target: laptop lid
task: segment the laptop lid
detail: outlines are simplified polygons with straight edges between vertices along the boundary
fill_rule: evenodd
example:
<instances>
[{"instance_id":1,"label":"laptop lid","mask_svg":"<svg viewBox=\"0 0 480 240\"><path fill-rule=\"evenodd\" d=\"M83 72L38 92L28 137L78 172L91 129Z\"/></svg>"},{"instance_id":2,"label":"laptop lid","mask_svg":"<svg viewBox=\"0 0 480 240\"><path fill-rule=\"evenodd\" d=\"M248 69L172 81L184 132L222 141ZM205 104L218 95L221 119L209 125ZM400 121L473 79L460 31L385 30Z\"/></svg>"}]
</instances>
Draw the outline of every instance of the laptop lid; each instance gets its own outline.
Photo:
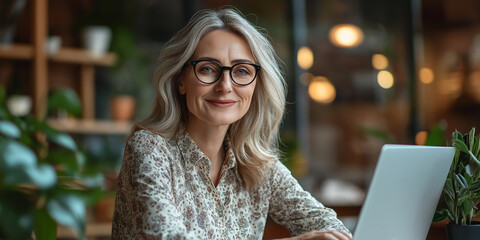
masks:
<instances>
[{"instance_id":1,"label":"laptop lid","mask_svg":"<svg viewBox=\"0 0 480 240\"><path fill-rule=\"evenodd\" d=\"M455 152L454 147L442 147L386 144L382 148L372 180L353 235L353 240L425 240L440 196Z\"/></svg>"}]
</instances>

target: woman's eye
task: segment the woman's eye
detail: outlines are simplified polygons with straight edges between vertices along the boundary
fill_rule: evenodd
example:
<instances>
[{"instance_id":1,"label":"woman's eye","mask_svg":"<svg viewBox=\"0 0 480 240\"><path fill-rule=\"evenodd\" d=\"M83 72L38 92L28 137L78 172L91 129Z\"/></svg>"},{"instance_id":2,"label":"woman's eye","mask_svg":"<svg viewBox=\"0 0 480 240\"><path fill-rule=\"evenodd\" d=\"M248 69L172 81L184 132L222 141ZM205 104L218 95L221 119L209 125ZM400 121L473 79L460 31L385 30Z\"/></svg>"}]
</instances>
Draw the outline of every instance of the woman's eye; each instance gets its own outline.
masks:
<instances>
[{"instance_id":1,"label":"woman's eye","mask_svg":"<svg viewBox=\"0 0 480 240\"><path fill-rule=\"evenodd\" d=\"M235 72L235 74L244 75L248 75L249 74L248 70L244 69L237 69Z\"/></svg>"},{"instance_id":2,"label":"woman's eye","mask_svg":"<svg viewBox=\"0 0 480 240\"><path fill-rule=\"evenodd\" d=\"M214 68L210 66L203 66L199 68L200 72L201 73L206 73L204 74L213 73L215 72L215 68Z\"/></svg>"}]
</instances>

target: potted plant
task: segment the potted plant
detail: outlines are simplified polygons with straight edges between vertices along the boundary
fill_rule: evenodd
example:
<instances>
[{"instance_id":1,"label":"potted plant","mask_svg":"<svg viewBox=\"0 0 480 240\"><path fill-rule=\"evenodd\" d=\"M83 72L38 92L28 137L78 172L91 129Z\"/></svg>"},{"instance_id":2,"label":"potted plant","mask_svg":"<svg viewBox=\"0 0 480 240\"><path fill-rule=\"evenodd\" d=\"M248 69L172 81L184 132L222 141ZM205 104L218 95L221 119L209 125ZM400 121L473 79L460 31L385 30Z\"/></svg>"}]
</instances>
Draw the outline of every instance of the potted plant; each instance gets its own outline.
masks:
<instances>
[{"instance_id":1,"label":"potted plant","mask_svg":"<svg viewBox=\"0 0 480 240\"><path fill-rule=\"evenodd\" d=\"M9 112L5 102L6 95L4 90L0 85L0 239L31 239L34 235L35 239L56 239L57 229L57 224L72 227L82 239L86 224L85 206L94 203L104 195L101 189L103 182L103 175L99 172L89 170L85 164L84 153L69 135L52 129L46 123L31 116L14 116Z\"/></svg>"},{"instance_id":2,"label":"potted plant","mask_svg":"<svg viewBox=\"0 0 480 240\"><path fill-rule=\"evenodd\" d=\"M452 135L452 145L455 149L455 155L444 186L443 193L443 199L445 206L437 211L433 220L438 222L448 218L447 231L450 240L459 240L480 239L480 223L473 220L480 214L478 206L480 202L480 135L475 136L475 127L468 134L462 135L459 131L454 131Z\"/></svg>"},{"instance_id":3,"label":"potted plant","mask_svg":"<svg viewBox=\"0 0 480 240\"><path fill-rule=\"evenodd\" d=\"M110 101L110 106L112 118L117 121L131 121L136 111L136 96L138 89L137 82L146 77L145 76L145 65L146 65L144 57L136 47L133 31L125 27L117 27L114 31L114 38L112 42L112 51L118 54L117 64L111 69L111 75L110 79L113 92Z\"/></svg>"}]
</instances>

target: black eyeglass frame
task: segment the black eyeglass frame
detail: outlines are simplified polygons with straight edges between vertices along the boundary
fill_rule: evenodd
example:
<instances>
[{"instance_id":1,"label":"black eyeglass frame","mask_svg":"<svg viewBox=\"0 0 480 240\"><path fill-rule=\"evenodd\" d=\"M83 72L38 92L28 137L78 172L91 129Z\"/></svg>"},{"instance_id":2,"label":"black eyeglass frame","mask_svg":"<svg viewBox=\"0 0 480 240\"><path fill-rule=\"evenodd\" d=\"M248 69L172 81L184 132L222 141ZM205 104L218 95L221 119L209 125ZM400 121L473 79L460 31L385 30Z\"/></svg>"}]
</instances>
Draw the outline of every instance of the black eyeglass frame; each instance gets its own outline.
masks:
<instances>
[{"instance_id":1,"label":"black eyeglass frame","mask_svg":"<svg viewBox=\"0 0 480 240\"><path fill-rule=\"evenodd\" d=\"M225 69L229 71L230 78L234 84L241 86L246 86L251 84L256 78L261 68L259 65L247 62L243 62L237 63L231 66L222 66L221 64L214 60L208 59L202 59L198 60L193 60L189 62L192 64L194 73L197 79L198 80L203 83L208 84L212 84L218 81L221 77ZM212 82L205 82L200 79L197 75L196 70L196 65L200 62L212 62L216 64L220 67L220 72L218 75L217 79ZM247 64L253 66L255 69L255 74L253 78L249 83L243 84L237 83L234 79L232 75L232 69L241 64Z\"/></svg>"}]
</instances>

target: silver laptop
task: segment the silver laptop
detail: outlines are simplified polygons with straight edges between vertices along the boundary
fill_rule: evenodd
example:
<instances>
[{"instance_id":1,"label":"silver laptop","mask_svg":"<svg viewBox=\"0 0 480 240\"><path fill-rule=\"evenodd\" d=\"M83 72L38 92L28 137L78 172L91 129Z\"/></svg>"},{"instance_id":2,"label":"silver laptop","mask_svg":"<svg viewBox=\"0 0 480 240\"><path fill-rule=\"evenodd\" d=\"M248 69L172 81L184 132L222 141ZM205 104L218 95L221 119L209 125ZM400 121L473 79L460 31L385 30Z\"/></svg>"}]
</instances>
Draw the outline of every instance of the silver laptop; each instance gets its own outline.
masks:
<instances>
[{"instance_id":1,"label":"silver laptop","mask_svg":"<svg viewBox=\"0 0 480 240\"><path fill-rule=\"evenodd\" d=\"M353 240L425 240L440 196L455 152L453 147L443 147L400 145L387 144L382 148L372 180L353 235Z\"/></svg>"}]
</instances>

